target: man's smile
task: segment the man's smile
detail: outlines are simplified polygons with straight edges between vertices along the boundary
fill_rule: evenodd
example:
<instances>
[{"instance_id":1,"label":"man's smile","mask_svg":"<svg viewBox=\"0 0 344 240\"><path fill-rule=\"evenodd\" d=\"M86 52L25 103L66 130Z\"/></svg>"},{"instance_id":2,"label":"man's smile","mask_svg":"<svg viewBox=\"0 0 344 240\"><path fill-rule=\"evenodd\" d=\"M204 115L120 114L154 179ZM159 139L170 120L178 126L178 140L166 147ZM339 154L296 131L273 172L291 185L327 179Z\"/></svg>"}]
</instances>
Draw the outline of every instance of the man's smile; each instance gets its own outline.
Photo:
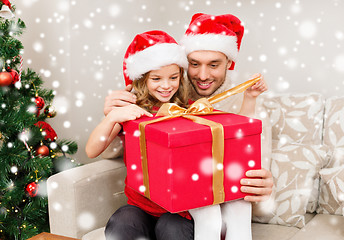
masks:
<instances>
[{"instance_id":1,"label":"man's smile","mask_svg":"<svg viewBox=\"0 0 344 240\"><path fill-rule=\"evenodd\" d=\"M200 89L205 90L207 89L212 85L213 81L209 81L205 82L201 81L196 81L197 84Z\"/></svg>"}]
</instances>

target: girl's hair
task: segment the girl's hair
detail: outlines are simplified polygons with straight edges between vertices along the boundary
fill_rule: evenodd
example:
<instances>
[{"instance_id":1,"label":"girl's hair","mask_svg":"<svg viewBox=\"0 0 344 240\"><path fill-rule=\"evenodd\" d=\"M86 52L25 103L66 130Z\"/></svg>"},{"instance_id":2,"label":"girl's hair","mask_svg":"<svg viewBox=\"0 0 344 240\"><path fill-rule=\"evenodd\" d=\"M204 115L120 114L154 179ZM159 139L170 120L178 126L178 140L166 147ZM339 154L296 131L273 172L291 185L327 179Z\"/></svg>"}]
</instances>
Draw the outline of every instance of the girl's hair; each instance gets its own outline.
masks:
<instances>
[{"instance_id":1,"label":"girl's hair","mask_svg":"<svg viewBox=\"0 0 344 240\"><path fill-rule=\"evenodd\" d=\"M147 86L147 81L149 76L149 72L146 72L141 78L134 81L133 82L133 86L137 99L136 104L150 112L153 112L153 107L159 107L163 104L161 102L149 93ZM180 82L179 87L177 91L170 100L169 102L171 103L175 103L182 107L188 107L188 101L187 92L188 94L187 84L185 83L184 72L183 68L179 66L180 70Z\"/></svg>"}]
</instances>

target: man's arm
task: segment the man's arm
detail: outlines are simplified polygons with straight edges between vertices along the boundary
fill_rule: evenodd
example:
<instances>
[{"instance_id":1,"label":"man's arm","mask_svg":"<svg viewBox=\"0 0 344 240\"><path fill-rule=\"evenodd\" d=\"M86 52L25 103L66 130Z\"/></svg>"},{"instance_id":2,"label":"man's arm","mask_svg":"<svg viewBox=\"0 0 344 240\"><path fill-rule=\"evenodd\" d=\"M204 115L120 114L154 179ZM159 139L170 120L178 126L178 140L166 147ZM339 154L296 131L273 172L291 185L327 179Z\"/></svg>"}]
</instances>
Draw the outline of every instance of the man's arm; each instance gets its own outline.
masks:
<instances>
[{"instance_id":1,"label":"man's arm","mask_svg":"<svg viewBox=\"0 0 344 240\"><path fill-rule=\"evenodd\" d=\"M256 170L250 170L246 172L246 174L247 178L243 178L240 182L242 186L241 187L241 191L245 193L252 194L252 195L245 196L244 200L246 201L255 202L259 202L268 200L272 192L273 182L273 180L272 175L270 171L263 168L262 169Z\"/></svg>"}]
</instances>

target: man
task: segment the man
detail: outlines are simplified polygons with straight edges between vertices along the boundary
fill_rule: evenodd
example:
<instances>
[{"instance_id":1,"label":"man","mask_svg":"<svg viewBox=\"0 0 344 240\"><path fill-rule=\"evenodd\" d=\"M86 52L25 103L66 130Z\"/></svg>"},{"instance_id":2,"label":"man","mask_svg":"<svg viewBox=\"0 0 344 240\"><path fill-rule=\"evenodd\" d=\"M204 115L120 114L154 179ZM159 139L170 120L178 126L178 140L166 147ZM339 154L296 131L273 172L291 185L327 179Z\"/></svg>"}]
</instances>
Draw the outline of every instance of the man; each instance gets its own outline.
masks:
<instances>
[{"instance_id":1,"label":"man","mask_svg":"<svg viewBox=\"0 0 344 240\"><path fill-rule=\"evenodd\" d=\"M191 95L193 100L203 97L209 97L227 90L231 87L231 81L229 71L234 69L236 57L239 51L244 30L239 19L231 15L212 16L205 14L195 14L192 18L191 22L181 42L186 51L189 63L187 73L190 84ZM178 215L174 214L165 214L157 220L155 228L155 233L157 240L180 239L193 239L193 222ZM244 199L250 202L258 202L266 200L271 195L273 183L270 171L263 169L247 171L246 174L247 178L241 180L242 185L240 191L251 194ZM107 115L113 108L136 103L136 96L130 92L132 88L129 84L124 90L114 91L106 98L104 108L104 114ZM267 167L270 156L270 150L271 130L268 119L264 117L263 121L262 154L263 166ZM242 95L236 95L218 103L213 106L217 109L228 112L239 112L243 97ZM111 228L117 226L115 231L121 231L117 228L122 228L126 226L123 220L126 215L130 211L124 212L113 215L108 224L107 228ZM144 224L141 224L144 219L138 221L138 217L136 222L127 227L139 231L146 231Z\"/></svg>"}]
</instances>

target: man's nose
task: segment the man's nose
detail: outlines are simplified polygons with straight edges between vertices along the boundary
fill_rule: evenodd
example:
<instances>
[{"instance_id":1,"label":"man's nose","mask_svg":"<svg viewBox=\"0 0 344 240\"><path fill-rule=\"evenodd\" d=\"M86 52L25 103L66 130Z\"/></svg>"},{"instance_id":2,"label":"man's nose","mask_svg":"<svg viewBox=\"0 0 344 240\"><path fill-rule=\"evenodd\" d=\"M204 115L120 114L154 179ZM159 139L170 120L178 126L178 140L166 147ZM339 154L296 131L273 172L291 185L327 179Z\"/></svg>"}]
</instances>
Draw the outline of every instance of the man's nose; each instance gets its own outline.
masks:
<instances>
[{"instance_id":1,"label":"man's nose","mask_svg":"<svg viewBox=\"0 0 344 240\"><path fill-rule=\"evenodd\" d=\"M202 66L199 71L199 79L202 80L207 80L209 77L209 71L207 67L208 66Z\"/></svg>"}]
</instances>

